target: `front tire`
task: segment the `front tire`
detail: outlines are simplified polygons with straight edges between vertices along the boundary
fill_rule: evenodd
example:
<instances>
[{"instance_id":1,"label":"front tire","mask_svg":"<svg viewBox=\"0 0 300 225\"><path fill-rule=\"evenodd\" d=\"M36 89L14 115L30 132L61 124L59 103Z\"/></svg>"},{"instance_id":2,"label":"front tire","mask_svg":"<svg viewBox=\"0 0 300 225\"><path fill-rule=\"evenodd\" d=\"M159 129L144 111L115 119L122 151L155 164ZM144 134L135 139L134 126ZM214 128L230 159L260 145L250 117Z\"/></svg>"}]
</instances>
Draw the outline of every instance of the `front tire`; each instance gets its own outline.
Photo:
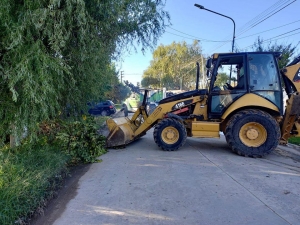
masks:
<instances>
[{"instance_id":1,"label":"front tire","mask_svg":"<svg viewBox=\"0 0 300 225\"><path fill-rule=\"evenodd\" d=\"M178 149L183 146L186 140L187 136L186 129L184 125L180 122L177 120L169 118L160 121L155 127L153 134L154 139L157 145L162 149L166 151L173 151Z\"/></svg>"},{"instance_id":2,"label":"front tire","mask_svg":"<svg viewBox=\"0 0 300 225\"><path fill-rule=\"evenodd\" d=\"M279 143L280 137L280 128L278 123L272 116L267 113L260 110L244 110L237 113L228 121L225 134L226 140L229 145L232 149L232 151L239 155L253 157L261 157L270 153L276 148Z\"/></svg>"}]
</instances>

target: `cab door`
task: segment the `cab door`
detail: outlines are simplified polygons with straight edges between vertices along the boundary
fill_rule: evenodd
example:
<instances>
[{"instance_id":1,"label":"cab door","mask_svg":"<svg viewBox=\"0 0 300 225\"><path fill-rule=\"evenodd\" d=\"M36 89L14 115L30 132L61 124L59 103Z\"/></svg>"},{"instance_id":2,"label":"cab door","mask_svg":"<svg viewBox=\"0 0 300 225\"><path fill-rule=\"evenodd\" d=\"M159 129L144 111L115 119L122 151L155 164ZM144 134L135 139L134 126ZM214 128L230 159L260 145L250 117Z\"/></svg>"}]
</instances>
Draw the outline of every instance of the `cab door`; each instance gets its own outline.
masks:
<instances>
[{"instance_id":1,"label":"cab door","mask_svg":"<svg viewBox=\"0 0 300 225\"><path fill-rule=\"evenodd\" d=\"M219 119L227 108L237 99L247 93L247 87L248 81L246 72L247 70L247 64L245 58L245 54L236 54L233 56L230 54L219 55L218 59L215 61L211 78L208 103L208 114L210 119Z\"/></svg>"},{"instance_id":2,"label":"cab door","mask_svg":"<svg viewBox=\"0 0 300 225\"><path fill-rule=\"evenodd\" d=\"M277 60L274 55L275 54L269 53L249 53L248 56L249 78L249 88L251 93L258 95L271 102L276 105L282 114L283 112L283 101L282 88L280 78L279 70L277 64Z\"/></svg>"}]
</instances>

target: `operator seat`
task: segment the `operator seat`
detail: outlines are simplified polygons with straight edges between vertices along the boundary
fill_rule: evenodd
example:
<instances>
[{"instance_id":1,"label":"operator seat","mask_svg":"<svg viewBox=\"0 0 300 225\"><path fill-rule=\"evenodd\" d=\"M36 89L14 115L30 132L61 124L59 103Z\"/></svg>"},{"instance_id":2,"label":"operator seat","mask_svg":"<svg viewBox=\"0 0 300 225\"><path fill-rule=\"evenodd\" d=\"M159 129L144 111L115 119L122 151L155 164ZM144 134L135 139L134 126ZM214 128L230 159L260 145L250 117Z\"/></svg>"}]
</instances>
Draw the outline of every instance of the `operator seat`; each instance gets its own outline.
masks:
<instances>
[{"instance_id":1,"label":"operator seat","mask_svg":"<svg viewBox=\"0 0 300 225\"><path fill-rule=\"evenodd\" d=\"M240 69L239 74L238 84L237 85L234 89L244 89L245 87L245 79L244 72L244 68L243 65Z\"/></svg>"}]
</instances>

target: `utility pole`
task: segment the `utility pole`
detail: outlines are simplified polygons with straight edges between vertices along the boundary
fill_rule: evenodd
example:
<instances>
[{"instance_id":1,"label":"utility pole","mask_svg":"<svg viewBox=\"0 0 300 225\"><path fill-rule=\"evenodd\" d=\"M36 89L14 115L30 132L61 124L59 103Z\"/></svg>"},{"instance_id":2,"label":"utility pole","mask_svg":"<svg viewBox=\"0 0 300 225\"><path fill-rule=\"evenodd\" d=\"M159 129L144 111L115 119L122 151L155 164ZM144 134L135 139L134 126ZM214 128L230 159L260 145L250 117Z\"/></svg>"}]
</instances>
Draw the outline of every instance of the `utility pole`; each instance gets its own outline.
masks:
<instances>
[{"instance_id":1,"label":"utility pole","mask_svg":"<svg viewBox=\"0 0 300 225\"><path fill-rule=\"evenodd\" d=\"M201 67L202 79L202 83L201 81L202 87L201 88L205 89L206 88L205 83L205 79L206 81L205 77L204 66L204 61L202 53L201 55Z\"/></svg>"},{"instance_id":2,"label":"utility pole","mask_svg":"<svg viewBox=\"0 0 300 225\"><path fill-rule=\"evenodd\" d=\"M124 71L121 71L121 82L122 84L122 79L124 76Z\"/></svg>"}]
</instances>

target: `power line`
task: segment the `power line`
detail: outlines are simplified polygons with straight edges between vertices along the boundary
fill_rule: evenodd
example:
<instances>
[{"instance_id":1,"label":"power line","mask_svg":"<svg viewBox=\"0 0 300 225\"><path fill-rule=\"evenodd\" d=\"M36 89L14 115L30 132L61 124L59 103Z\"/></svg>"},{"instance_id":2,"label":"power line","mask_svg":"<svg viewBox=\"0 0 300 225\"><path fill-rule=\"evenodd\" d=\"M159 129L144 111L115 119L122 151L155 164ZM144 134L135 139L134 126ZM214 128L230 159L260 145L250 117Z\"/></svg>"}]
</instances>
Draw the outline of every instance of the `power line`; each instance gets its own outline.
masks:
<instances>
[{"instance_id":1,"label":"power line","mask_svg":"<svg viewBox=\"0 0 300 225\"><path fill-rule=\"evenodd\" d=\"M214 41L202 38L197 37L183 32L171 27L168 27L168 28L176 31L183 34L187 35L191 37L197 38L198 40L212 42L226 42L226 43L232 40L216 41ZM193 38L191 38L186 37L176 34L166 31L168 33L181 37L191 39ZM278 4L281 0L279 1L269 8L269 9L273 7L274 7L274 5ZM266 9L264 12L267 11ZM262 14L261 12L260 16ZM287 0L289 1L291 0ZM297 0L293 0L295 1ZM195 40L194 38L193 40Z\"/></svg>"},{"instance_id":2,"label":"power line","mask_svg":"<svg viewBox=\"0 0 300 225\"><path fill-rule=\"evenodd\" d=\"M290 33L294 31L299 30L300 28L297 28L295 29L284 33L271 38L269 39L271 39L281 36L285 34Z\"/></svg>"},{"instance_id":3,"label":"power line","mask_svg":"<svg viewBox=\"0 0 300 225\"><path fill-rule=\"evenodd\" d=\"M271 39L273 39L280 36L293 32L300 29L300 28L295 28L297 29L292 30L276 36L270 38L264 41L263 42L271 40L273 41L275 41ZM285 26L286 25L281 26L273 29L269 29L269 30L258 33L251 35L243 37L236 39L237 40L238 40L252 36L262 33L272 30ZM288 24L285 24L287 25L300 21L300 20L299 20ZM285 36L287 37L292 36L292 35L288 35L290 36ZM274 39L277 40L282 38L277 38L279 39ZM219 47L221 47L225 45L224 43L222 46ZM248 45L246 48L249 47ZM296 34L293 34L293 36L294 35ZM249 45L252 46L254 45ZM218 48L214 49L215 50ZM299 33L295 33L297 34Z\"/></svg>"},{"instance_id":4,"label":"power line","mask_svg":"<svg viewBox=\"0 0 300 225\"><path fill-rule=\"evenodd\" d=\"M289 1L285 1L284 3L279 6L276 5L282 1L278 1L278 2L274 4L266 10L264 11L260 14L251 20L244 26L246 28L242 28L239 32L238 36L246 32L251 29L258 24L264 21L268 18L269 18L288 6L296 1L296 0L292 1L294 2L289 3L288 2L291 0L287 0ZM219 48L225 45L227 43L223 43L225 44L220 45L212 50L210 51L214 51ZM285 4L288 3L286 6L281 7L283 6L281 5ZM270 11L272 12L265 14L265 12ZM261 19L262 18L260 17L265 17L267 16L269 17L265 18ZM272 13L274 14L271 15L270 17L269 14ZM248 24L251 23L248 27L246 25ZM281 8L279 10L277 10L280 6ZM275 11L275 10L278 12L273 13ZM262 21L258 21L260 18L261 20ZM274 8L275 6L275 9L271 9ZM251 22L252 21L254 22Z\"/></svg>"},{"instance_id":5,"label":"power line","mask_svg":"<svg viewBox=\"0 0 300 225\"><path fill-rule=\"evenodd\" d=\"M247 32L244 30L247 30L260 20L265 17L271 13L279 7L281 7L277 5L280 4L284 4L288 1L290 1L291 0L287 0L286 2L282 2L282 0L280 0L274 4L259 14L249 21L239 29L239 34L237 35L240 35L245 32Z\"/></svg>"},{"instance_id":6,"label":"power line","mask_svg":"<svg viewBox=\"0 0 300 225\"><path fill-rule=\"evenodd\" d=\"M277 27L264 31L250 35L235 39L238 40L243 39L249 37L262 33L263 33L273 30L289 25L300 21L300 20L298 20L287 24L285 24L281 26ZM225 44L231 41L232 40L227 40L229 41L211 41L214 42L227 42L220 46L221 47L225 45ZM174 34L170 32L168 32L168 33L178 36L185 38L188 38L186 37ZM186 33L182 32L178 31L180 30L173 29L181 33L185 33L184 34ZM274 38L278 36L276 36L274 37L267 40L270 40ZM293 29L292 31L286 32L288 33L294 31ZM281 35L287 34L285 33ZM193 36L191 35L189 35L189 36ZM295 30L297 30L296 28ZM187 34L185 35L187 35L189 34ZM279 36L281 36L280 34Z\"/></svg>"},{"instance_id":7,"label":"power line","mask_svg":"<svg viewBox=\"0 0 300 225\"><path fill-rule=\"evenodd\" d=\"M285 8L287 7L296 1L297 0L294 0L294 1L283 7L269 16L266 18L260 21L251 27L252 28L256 26L269 18L274 15L281 11Z\"/></svg>"},{"instance_id":8,"label":"power line","mask_svg":"<svg viewBox=\"0 0 300 225\"><path fill-rule=\"evenodd\" d=\"M164 32L177 36L187 39L197 40L201 41L199 39L191 38L183 36L176 34L166 31Z\"/></svg>"},{"instance_id":9,"label":"power line","mask_svg":"<svg viewBox=\"0 0 300 225\"><path fill-rule=\"evenodd\" d=\"M292 36L293 36L300 33L300 32L295 33L287 36L281 37L279 36L281 36L288 33L293 32L291 31L284 33L268 39L262 41L261 43L263 43L269 41L275 41L280 39L285 38ZM256 45L254 44L252 45L250 45L246 47L244 48L246 48ZM298 28L294 30L299 30L300 28ZM276 37L280 37L281 38L276 38ZM275 38L277 39L274 39Z\"/></svg>"},{"instance_id":10,"label":"power line","mask_svg":"<svg viewBox=\"0 0 300 225\"><path fill-rule=\"evenodd\" d=\"M191 35L188 34L178 30L171 27L167 27L170 29L174 30L178 32L189 36L194 37L201 41L208 42L225 42L227 41L222 41L210 40L201 38ZM170 33L169 31L168 33ZM173 34L172 32L171 34ZM174 35L176 35L175 33ZM230 39L229 41L231 41Z\"/></svg>"},{"instance_id":11,"label":"power line","mask_svg":"<svg viewBox=\"0 0 300 225\"><path fill-rule=\"evenodd\" d=\"M300 29L300 28L296 28L298 29L295 29L291 31L289 31L285 33L278 35L269 39L269 40L283 35L287 34ZM297 33L296 32L296 34L297 34ZM294 35L294 34L293 33L293 35Z\"/></svg>"},{"instance_id":12,"label":"power line","mask_svg":"<svg viewBox=\"0 0 300 225\"><path fill-rule=\"evenodd\" d=\"M235 39L238 40L253 36L259 34L267 32L273 30L286 26L300 21L300 20L298 20L293 22L277 27L267 30L261 32L246 36Z\"/></svg>"},{"instance_id":13,"label":"power line","mask_svg":"<svg viewBox=\"0 0 300 225\"><path fill-rule=\"evenodd\" d=\"M164 32L177 36L187 39L195 40L206 42L228 42L226 41L215 41L211 40L199 39L197 36L196 39L195 38L191 38L184 36L180 35L167 31ZM189 36L194 37L196 36L189 35ZM183 33L183 32L178 31L178 32ZM186 35L188 35L187 33Z\"/></svg>"},{"instance_id":14,"label":"power line","mask_svg":"<svg viewBox=\"0 0 300 225\"><path fill-rule=\"evenodd\" d=\"M287 3L289 0L283 3L281 1L279 1L274 4L266 10L247 23L245 24L249 24L252 21L255 21L250 25L249 26L249 28L245 28L243 29L248 29L239 34L239 35L246 32L256 26L285 8L296 1L297 0L293 0L295 1L289 3L278 10L277 9L282 6L282 5ZM195 37L193 38L188 37L176 34L167 31L165 32L176 36L178 36L186 39L190 39L195 40L195 39L194 38L197 38L196 40L200 41L207 42L222 42L224 43L214 49L215 50L221 47L230 42L232 41L230 40L222 40L224 41L210 40L206 39L197 37L178 30L174 28L170 27L168 27L168 28L173 30L191 37ZM286 26L296 22L299 22L300 20L298 20L293 22L292 22L269 30L254 34L243 37L236 39L237 40L248 37L256 35L262 33L266 32ZM264 18L260 21L257 21L263 17L265 12L268 14L264 15L269 17ZM282 3L281 5L277 6L280 3ZM270 15L269 16L270 13L274 13ZM277 10L275 13L274 10ZM271 9L274 8L276 9ZM272 12L267 12L270 11Z\"/></svg>"},{"instance_id":15,"label":"power line","mask_svg":"<svg viewBox=\"0 0 300 225\"><path fill-rule=\"evenodd\" d=\"M219 48L220 48L227 44L229 42L227 42L223 44L217 47L216 47L212 50L209 52L213 52Z\"/></svg>"},{"instance_id":16,"label":"power line","mask_svg":"<svg viewBox=\"0 0 300 225\"><path fill-rule=\"evenodd\" d=\"M171 27L168 27L168 28L183 34L193 37L198 38L196 39L204 42L226 42L226 43L232 40L217 41L215 40L210 40L197 37L186 33ZM300 20L297 20L290 23L286 24L285 24L281 26L277 27L264 31L250 35L235 39L237 40L245 38L256 35L258 34L267 32L273 30L289 25L300 21ZM184 36L179 35L166 31L168 33L185 38L189 38ZM191 39L190 37L189 39ZM195 40L194 38L193 40Z\"/></svg>"},{"instance_id":17,"label":"power line","mask_svg":"<svg viewBox=\"0 0 300 225\"><path fill-rule=\"evenodd\" d=\"M263 19L250 27L250 28L243 32L238 35L242 35L240 34L244 33L251 29L259 24L263 22L272 16L283 10L283 9L287 7L296 1L297 0L294 0L294 1L286 5L275 12L269 16Z\"/></svg>"}]
</instances>

